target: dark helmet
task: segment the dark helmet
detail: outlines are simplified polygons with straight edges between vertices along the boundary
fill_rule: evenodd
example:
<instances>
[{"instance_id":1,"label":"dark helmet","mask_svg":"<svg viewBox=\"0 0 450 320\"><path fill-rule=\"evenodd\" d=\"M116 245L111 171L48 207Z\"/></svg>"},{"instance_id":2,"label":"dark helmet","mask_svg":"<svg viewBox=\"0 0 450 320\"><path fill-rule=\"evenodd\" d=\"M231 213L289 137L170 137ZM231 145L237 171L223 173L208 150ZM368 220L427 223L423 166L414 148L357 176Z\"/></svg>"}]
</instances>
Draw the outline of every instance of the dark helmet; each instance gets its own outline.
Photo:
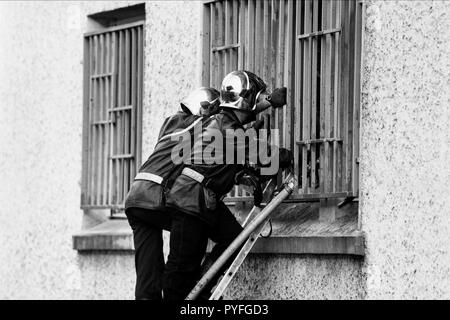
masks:
<instances>
[{"instance_id":1,"label":"dark helmet","mask_svg":"<svg viewBox=\"0 0 450 320\"><path fill-rule=\"evenodd\" d=\"M255 108L259 95L265 91L267 87L263 80L254 74L248 71L238 70L240 71L234 71L226 75L222 82L220 96L221 94L221 101L220 108L229 108L238 109L244 111L252 112Z\"/></svg>"},{"instance_id":2,"label":"dark helmet","mask_svg":"<svg viewBox=\"0 0 450 320\"><path fill-rule=\"evenodd\" d=\"M220 94L219 91L211 87L201 87L191 92L180 104L183 111L195 115L209 115L214 113L218 111L218 107L220 102L219 98Z\"/></svg>"}]
</instances>

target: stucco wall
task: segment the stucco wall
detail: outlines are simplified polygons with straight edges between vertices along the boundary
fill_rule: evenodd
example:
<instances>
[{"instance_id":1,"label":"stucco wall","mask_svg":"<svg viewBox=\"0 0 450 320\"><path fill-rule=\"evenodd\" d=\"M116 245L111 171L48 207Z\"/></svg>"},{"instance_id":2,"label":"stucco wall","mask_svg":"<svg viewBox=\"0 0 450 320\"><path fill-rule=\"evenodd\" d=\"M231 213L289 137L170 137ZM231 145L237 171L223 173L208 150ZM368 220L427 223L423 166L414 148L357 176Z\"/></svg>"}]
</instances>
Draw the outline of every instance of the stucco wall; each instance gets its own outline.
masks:
<instances>
[{"instance_id":1,"label":"stucco wall","mask_svg":"<svg viewBox=\"0 0 450 320\"><path fill-rule=\"evenodd\" d=\"M79 254L71 248L71 235L81 229L83 212L79 209L81 160L82 69L82 34L85 30L86 15L131 4L128 2L70 2L28 3L0 3L0 37L4 45L0 49L0 59L9 63L0 65L1 84L0 150L2 160L0 164L0 220L0 298L29 299L133 299L134 274L132 253L101 253ZM199 84L198 51L200 28L199 12L200 2L151 2L146 4L145 74L143 132L143 158L152 150L162 118L176 111L180 99ZM261 298L361 298L361 259L338 257L251 256L244 266L237 280L227 293L228 298L254 297L259 293ZM247 293L244 283L252 283Z\"/></svg>"},{"instance_id":2,"label":"stucco wall","mask_svg":"<svg viewBox=\"0 0 450 320\"><path fill-rule=\"evenodd\" d=\"M225 299L258 299L281 300L286 299L293 300L316 299L365 299L365 279L362 272L363 258L359 257L330 255L295 255L255 254L248 257L223 295Z\"/></svg>"},{"instance_id":3,"label":"stucco wall","mask_svg":"<svg viewBox=\"0 0 450 320\"><path fill-rule=\"evenodd\" d=\"M156 142L160 127L164 118L171 115L180 109L180 101L188 95L190 91L200 85L199 78L198 60L199 49L201 1L148 1L146 5L147 21L145 55L145 74L144 105L146 109L143 115L143 158L147 157L153 149Z\"/></svg>"},{"instance_id":4,"label":"stucco wall","mask_svg":"<svg viewBox=\"0 0 450 320\"><path fill-rule=\"evenodd\" d=\"M0 62L0 129L0 239L0 299L68 299L73 297L88 298L132 298L132 256L120 260L115 256L99 255L88 259L78 255L72 248L71 235L80 230L82 222L82 212L79 208L80 200L82 109L82 77L83 37L87 14L126 5L128 3L107 2L68 2L0 2Z\"/></svg>"},{"instance_id":5,"label":"stucco wall","mask_svg":"<svg viewBox=\"0 0 450 320\"><path fill-rule=\"evenodd\" d=\"M367 8L367 23L365 37L365 57L361 134L361 205L362 227L366 234L367 248L366 256L367 288L368 298L379 299L450 298L450 258L449 254L450 232L450 168L449 163L450 129L450 1L371 1Z\"/></svg>"},{"instance_id":6,"label":"stucco wall","mask_svg":"<svg viewBox=\"0 0 450 320\"><path fill-rule=\"evenodd\" d=\"M312 256L251 256L226 294L230 298L417 298L450 297L449 270L449 197L450 91L450 4L444 1L372 2L368 4L361 118L361 206L362 226L367 238L367 255L365 261L352 257ZM104 253L80 254L72 250L71 235L81 229L82 213L79 208L81 163L82 69L82 40L87 14L127 5L131 2L29 2L23 3L0 3L0 98L0 205L0 299L53 299L133 299L134 274L132 253ZM147 20L146 33L143 146L144 159L152 149L162 118L178 109L178 100L198 84L198 51L199 19L199 2L152 2L146 4Z\"/></svg>"}]
</instances>

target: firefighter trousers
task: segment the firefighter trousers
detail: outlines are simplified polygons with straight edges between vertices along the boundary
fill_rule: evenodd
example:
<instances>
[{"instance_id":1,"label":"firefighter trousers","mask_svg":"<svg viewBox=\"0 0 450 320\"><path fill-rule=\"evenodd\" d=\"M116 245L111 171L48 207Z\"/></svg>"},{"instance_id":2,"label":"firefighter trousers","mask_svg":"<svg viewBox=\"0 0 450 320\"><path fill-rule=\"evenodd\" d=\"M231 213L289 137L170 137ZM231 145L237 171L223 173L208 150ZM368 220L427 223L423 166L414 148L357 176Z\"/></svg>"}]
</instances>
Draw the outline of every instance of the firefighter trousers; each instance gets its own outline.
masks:
<instances>
[{"instance_id":1,"label":"firefighter trousers","mask_svg":"<svg viewBox=\"0 0 450 320\"><path fill-rule=\"evenodd\" d=\"M214 212L217 216L217 221L214 226L209 225L195 216L174 210L170 212L161 212L140 208L128 208L126 214L130 225L133 231L135 254L136 282L135 293L136 299L146 299L159 300L163 297L167 300L184 300L201 276L203 259L203 269L217 259L242 230L242 228L226 205L221 201ZM162 230L170 231L170 249L166 264L164 263ZM209 255L204 259L207 247L208 239L212 240L215 244ZM205 293L209 292L220 277L220 272L204 290ZM232 256L221 271L225 270L233 260Z\"/></svg>"}]
</instances>

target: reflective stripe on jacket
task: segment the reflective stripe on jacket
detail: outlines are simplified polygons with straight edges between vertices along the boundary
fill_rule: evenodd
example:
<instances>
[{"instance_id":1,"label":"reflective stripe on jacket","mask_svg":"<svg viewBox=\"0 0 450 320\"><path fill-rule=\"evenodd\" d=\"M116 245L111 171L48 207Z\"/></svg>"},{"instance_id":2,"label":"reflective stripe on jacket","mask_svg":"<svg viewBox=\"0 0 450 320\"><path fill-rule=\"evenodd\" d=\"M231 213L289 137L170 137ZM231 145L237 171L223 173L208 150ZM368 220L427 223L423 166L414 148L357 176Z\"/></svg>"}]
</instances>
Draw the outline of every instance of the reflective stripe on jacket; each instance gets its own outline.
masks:
<instances>
[{"instance_id":1,"label":"reflective stripe on jacket","mask_svg":"<svg viewBox=\"0 0 450 320\"><path fill-rule=\"evenodd\" d=\"M177 171L181 170L182 164L175 164L172 160L171 154L174 146L180 142L171 138L186 129L190 130L197 123L202 120L202 116L190 115L184 112L179 112L172 116L166 118L160 130L157 143L152 153L144 164L140 167L138 177L133 182L127 196L125 203L125 209L132 207L147 208L145 209L165 211L165 188L172 175L177 175ZM145 173L153 175L161 179L147 179L151 175L145 175ZM162 184L157 182L162 179Z\"/></svg>"}]
</instances>

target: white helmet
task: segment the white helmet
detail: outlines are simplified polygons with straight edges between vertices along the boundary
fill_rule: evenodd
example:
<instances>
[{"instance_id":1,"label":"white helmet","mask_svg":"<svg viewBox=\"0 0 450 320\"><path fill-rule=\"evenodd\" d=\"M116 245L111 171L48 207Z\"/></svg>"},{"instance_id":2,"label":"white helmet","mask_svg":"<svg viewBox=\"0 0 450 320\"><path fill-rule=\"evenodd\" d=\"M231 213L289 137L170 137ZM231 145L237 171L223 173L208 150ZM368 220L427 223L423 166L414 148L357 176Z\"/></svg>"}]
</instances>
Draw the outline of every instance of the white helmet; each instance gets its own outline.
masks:
<instances>
[{"instance_id":1,"label":"white helmet","mask_svg":"<svg viewBox=\"0 0 450 320\"><path fill-rule=\"evenodd\" d=\"M219 111L218 107L220 102L219 99L220 93L216 89L209 87L200 87L189 94L186 98L181 101L181 107L184 112L189 113L193 115L210 115Z\"/></svg>"}]
</instances>

